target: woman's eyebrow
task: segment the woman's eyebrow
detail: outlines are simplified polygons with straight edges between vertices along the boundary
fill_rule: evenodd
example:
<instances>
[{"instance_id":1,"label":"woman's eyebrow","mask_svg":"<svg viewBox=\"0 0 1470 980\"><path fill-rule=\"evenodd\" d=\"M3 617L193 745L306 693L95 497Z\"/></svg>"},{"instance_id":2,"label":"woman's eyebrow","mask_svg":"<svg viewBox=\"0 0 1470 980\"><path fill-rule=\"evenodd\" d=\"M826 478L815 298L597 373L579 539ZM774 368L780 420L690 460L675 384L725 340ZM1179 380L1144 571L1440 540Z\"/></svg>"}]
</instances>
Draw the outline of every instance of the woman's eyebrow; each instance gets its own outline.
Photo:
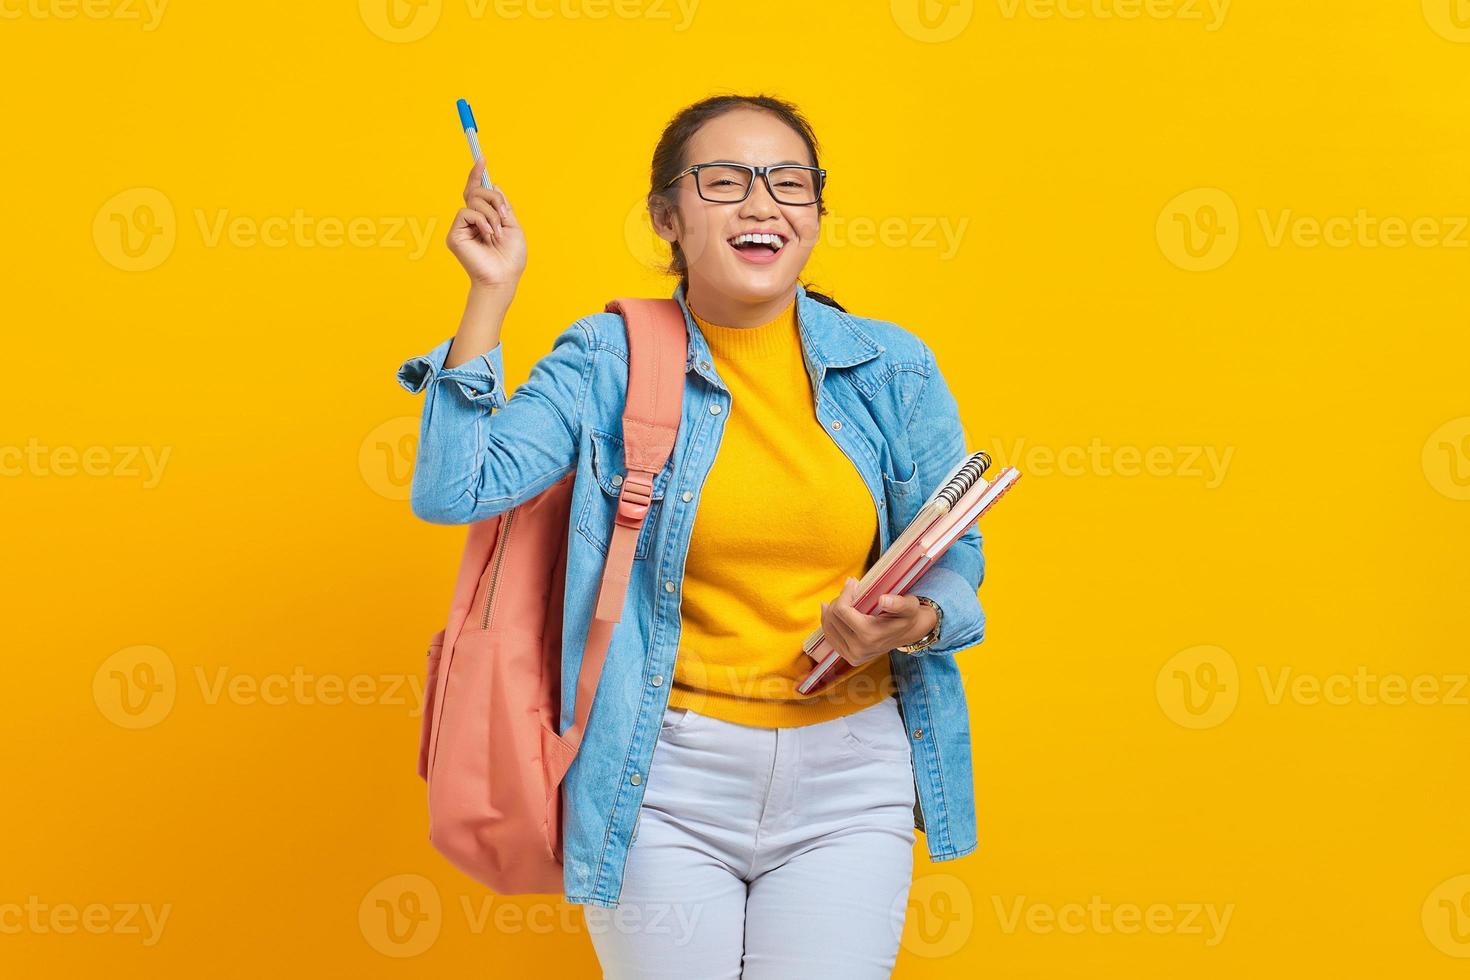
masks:
<instances>
[{"instance_id":1,"label":"woman's eyebrow","mask_svg":"<svg viewBox=\"0 0 1470 980\"><path fill-rule=\"evenodd\" d=\"M785 165L808 166L797 160L788 159L779 161L769 166L781 166ZM716 159L711 163L749 165L741 161L726 159Z\"/></svg>"}]
</instances>

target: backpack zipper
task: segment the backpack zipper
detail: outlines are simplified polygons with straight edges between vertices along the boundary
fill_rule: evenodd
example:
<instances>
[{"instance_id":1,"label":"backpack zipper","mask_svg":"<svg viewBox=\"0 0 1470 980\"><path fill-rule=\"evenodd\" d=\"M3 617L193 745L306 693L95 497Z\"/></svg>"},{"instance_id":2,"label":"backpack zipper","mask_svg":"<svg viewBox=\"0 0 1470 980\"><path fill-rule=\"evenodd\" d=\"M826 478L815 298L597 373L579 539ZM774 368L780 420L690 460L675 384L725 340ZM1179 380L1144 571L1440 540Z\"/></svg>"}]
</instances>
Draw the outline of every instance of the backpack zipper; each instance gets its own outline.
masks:
<instances>
[{"instance_id":1,"label":"backpack zipper","mask_svg":"<svg viewBox=\"0 0 1470 980\"><path fill-rule=\"evenodd\" d=\"M501 563L515 515L517 510L513 509L506 514L504 524L499 533L493 558L491 578L486 594L482 616L481 629L488 629L490 622L493 601L498 583Z\"/></svg>"}]
</instances>

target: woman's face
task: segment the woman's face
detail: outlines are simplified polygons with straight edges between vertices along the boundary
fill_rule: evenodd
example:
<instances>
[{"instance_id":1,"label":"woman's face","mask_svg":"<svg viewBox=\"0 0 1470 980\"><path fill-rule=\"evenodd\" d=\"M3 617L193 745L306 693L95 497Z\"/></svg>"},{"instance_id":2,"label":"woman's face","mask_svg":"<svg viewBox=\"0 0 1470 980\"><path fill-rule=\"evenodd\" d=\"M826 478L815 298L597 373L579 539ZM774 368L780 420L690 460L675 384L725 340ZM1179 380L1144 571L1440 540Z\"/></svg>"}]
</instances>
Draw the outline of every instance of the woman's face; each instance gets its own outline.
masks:
<instances>
[{"instance_id":1,"label":"woman's face","mask_svg":"<svg viewBox=\"0 0 1470 980\"><path fill-rule=\"evenodd\" d=\"M667 241L679 243L687 262L689 281L688 296L708 299L700 308L701 315L719 305L759 305L788 300L817 240L820 228L818 205L784 205L774 200L763 179L757 177L746 200L736 203L715 203L700 198L692 173L676 181L676 207L654 221L657 232ZM809 166L815 165L802 138L777 117L760 110L741 109L728 112L704 124L688 143L684 165L720 161L759 165L790 163ZM761 232L779 235L785 242L774 255L761 246L743 252L729 243L732 237L745 232Z\"/></svg>"}]
</instances>

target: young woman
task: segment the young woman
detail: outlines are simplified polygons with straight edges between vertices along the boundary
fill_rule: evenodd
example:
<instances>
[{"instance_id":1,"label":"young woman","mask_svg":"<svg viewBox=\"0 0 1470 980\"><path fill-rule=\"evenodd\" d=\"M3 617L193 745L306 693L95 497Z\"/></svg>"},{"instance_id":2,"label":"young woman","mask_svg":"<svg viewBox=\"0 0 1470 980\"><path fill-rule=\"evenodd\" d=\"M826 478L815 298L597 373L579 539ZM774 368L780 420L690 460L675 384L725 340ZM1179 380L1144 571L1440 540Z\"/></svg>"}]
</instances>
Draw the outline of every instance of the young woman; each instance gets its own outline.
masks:
<instances>
[{"instance_id":1,"label":"young woman","mask_svg":"<svg viewBox=\"0 0 1470 980\"><path fill-rule=\"evenodd\" d=\"M669 244L689 336L683 413L673 455L655 481L622 619L615 631L581 750L565 781L564 865L567 901L580 904L605 975L614 978L865 978L891 975L905 916L916 828L925 831L931 860L957 859L976 847L968 715L953 654L982 640L985 620L976 595L983 573L979 531L973 526L909 591L872 616L853 609L855 583L966 453L957 405L926 343L896 324L855 316L797 281L819 237L826 182L812 129L793 106L775 98L721 96L690 105L673 118L654 151L648 205L652 225ZM504 392L500 331L527 257L523 230L503 192L481 188L478 165L471 173L447 244L471 277L469 298L456 336L400 367L399 380L411 391L427 390L411 499L415 514L436 523L470 523L514 507L575 471L576 489L569 531L563 676L576 675L622 484L621 415L627 380L627 330L618 314L595 313L568 327L510 400ZM801 648L817 621L855 669L823 691L803 698L793 688L815 663Z\"/></svg>"}]
</instances>

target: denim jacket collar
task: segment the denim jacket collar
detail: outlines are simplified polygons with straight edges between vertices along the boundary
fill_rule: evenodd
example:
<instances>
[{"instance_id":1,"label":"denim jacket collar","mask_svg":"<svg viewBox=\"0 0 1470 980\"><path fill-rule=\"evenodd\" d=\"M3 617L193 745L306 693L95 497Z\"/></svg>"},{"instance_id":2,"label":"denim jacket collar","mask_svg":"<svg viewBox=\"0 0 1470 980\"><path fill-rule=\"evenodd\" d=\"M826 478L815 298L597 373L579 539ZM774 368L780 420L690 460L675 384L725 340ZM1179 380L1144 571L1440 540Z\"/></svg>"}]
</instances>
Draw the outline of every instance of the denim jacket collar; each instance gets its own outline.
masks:
<instances>
[{"instance_id":1,"label":"denim jacket collar","mask_svg":"<svg viewBox=\"0 0 1470 980\"><path fill-rule=\"evenodd\" d=\"M799 282L796 286L796 302L798 325L806 360L814 391L819 389L828 368L852 366L869 360L884 352L885 348L857 325L854 319L829 306L810 297ZM689 310L682 281L676 288L673 295L684 312L688 334L688 352L685 371L694 370L716 387L725 390L712 365L707 342Z\"/></svg>"}]
</instances>

